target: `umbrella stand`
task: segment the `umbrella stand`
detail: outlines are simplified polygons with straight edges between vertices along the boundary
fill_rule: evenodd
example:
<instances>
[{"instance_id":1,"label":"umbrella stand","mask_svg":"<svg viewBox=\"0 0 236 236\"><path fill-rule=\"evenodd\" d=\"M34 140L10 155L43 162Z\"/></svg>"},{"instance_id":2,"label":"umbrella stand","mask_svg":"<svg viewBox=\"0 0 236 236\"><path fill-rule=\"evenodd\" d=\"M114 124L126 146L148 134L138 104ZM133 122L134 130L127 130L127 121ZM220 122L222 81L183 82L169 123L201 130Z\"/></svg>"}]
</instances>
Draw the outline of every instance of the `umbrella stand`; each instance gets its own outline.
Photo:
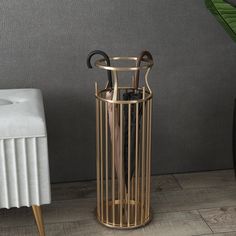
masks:
<instances>
[{"instance_id":1,"label":"umbrella stand","mask_svg":"<svg viewBox=\"0 0 236 236\"><path fill-rule=\"evenodd\" d=\"M96 212L98 221L108 227L123 229L140 227L145 225L151 220L150 203L151 142L152 92L148 84L148 75L153 64L153 60L146 56L140 59L141 65L138 57L107 57L100 53L104 58L95 61L95 66L108 71L108 82L106 88L100 88L95 82L96 112L96 158L97 180L97 207ZM137 76L137 71L142 70L145 72L144 83L144 87L135 86L120 86L118 76L120 72L126 72L131 71L135 72L134 83ZM118 67L111 65L117 61L132 62L135 64L130 67ZM92 53L88 55L96 55ZM89 65L91 57L88 64Z\"/></svg>"}]
</instances>

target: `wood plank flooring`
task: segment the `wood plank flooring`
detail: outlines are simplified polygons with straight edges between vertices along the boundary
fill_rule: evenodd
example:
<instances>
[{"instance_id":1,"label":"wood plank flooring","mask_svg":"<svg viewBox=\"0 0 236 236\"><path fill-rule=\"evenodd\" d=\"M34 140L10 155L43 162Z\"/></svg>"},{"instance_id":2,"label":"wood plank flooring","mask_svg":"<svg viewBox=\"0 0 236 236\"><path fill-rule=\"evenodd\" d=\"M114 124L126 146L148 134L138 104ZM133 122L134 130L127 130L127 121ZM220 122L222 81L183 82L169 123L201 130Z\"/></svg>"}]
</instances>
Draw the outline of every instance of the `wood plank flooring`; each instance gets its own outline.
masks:
<instances>
[{"instance_id":1,"label":"wood plank flooring","mask_svg":"<svg viewBox=\"0 0 236 236\"><path fill-rule=\"evenodd\" d=\"M57 184L52 185L52 204L47 206L42 206L47 236L75 235L84 236L102 235L111 236L184 236L208 236L212 235L223 236L236 236L236 179L235 181L233 170L223 170L221 171L214 171L182 174L155 176L152 177L152 199L153 219L151 223L143 228L132 230L115 230L109 229L97 223L94 214L94 210L96 203L96 182L93 181ZM37 235L37 231L31 209L25 207L18 209L0 209L0 236L19 236L24 235L28 236Z\"/></svg>"}]
</instances>

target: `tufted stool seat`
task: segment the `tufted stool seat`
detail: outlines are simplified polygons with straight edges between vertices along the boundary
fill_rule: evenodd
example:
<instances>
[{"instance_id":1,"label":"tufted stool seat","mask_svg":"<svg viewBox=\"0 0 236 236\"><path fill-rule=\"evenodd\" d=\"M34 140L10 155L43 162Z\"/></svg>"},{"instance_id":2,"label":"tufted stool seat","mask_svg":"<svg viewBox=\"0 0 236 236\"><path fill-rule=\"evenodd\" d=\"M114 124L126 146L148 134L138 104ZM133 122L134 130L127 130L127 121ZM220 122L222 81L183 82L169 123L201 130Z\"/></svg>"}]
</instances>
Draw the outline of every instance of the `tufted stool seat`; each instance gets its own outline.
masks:
<instances>
[{"instance_id":1,"label":"tufted stool seat","mask_svg":"<svg viewBox=\"0 0 236 236\"><path fill-rule=\"evenodd\" d=\"M44 235L44 230L40 206L44 204L49 204L51 200L49 172L48 158L47 137L42 96L40 90L34 89L7 89L5 90L0 90L0 194L0 208L7 208L27 206L32 206L38 228L40 235Z\"/></svg>"}]
</instances>

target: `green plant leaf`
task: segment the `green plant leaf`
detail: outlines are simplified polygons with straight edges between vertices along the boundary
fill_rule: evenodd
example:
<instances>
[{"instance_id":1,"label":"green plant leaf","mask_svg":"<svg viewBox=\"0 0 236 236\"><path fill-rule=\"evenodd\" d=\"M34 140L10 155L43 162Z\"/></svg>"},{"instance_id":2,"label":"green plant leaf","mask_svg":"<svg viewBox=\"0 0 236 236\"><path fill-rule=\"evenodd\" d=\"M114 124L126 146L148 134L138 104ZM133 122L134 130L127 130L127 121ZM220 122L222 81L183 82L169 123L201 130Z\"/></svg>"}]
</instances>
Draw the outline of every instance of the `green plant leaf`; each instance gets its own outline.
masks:
<instances>
[{"instance_id":1,"label":"green plant leaf","mask_svg":"<svg viewBox=\"0 0 236 236\"><path fill-rule=\"evenodd\" d=\"M207 7L217 19L221 24L224 28L229 34L236 43L236 8L223 0L205 0L205 3Z\"/></svg>"}]
</instances>

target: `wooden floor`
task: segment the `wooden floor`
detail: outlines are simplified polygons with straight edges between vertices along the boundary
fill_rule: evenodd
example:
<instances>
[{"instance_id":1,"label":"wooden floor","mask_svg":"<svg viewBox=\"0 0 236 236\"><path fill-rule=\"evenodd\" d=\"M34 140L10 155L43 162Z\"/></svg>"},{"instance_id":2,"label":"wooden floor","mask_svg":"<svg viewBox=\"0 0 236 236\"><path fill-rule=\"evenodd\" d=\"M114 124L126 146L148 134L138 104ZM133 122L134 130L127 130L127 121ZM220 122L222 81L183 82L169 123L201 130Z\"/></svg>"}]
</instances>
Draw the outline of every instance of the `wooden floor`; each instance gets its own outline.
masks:
<instances>
[{"instance_id":1,"label":"wooden floor","mask_svg":"<svg viewBox=\"0 0 236 236\"><path fill-rule=\"evenodd\" d=\"M95 181L60 184L56 184L52 186L52 197L53 201L51 205L43 207L43 212L46 228L47 235L72 235L87 236L96 235L117 236L121 235L138 236L180 236L201 235L236 236L236 182L232 170L225 170L221 171L216 171L196 173L156 176L152 177L152 197L153 219L151 223L144 228L125 231L108 229L98 224L94 216L94 210L96 202L96 186ZM38 235L32 214L31 208L21 208L20 209L0 210L0 236Z\"/></svg>"}]
</instances>

